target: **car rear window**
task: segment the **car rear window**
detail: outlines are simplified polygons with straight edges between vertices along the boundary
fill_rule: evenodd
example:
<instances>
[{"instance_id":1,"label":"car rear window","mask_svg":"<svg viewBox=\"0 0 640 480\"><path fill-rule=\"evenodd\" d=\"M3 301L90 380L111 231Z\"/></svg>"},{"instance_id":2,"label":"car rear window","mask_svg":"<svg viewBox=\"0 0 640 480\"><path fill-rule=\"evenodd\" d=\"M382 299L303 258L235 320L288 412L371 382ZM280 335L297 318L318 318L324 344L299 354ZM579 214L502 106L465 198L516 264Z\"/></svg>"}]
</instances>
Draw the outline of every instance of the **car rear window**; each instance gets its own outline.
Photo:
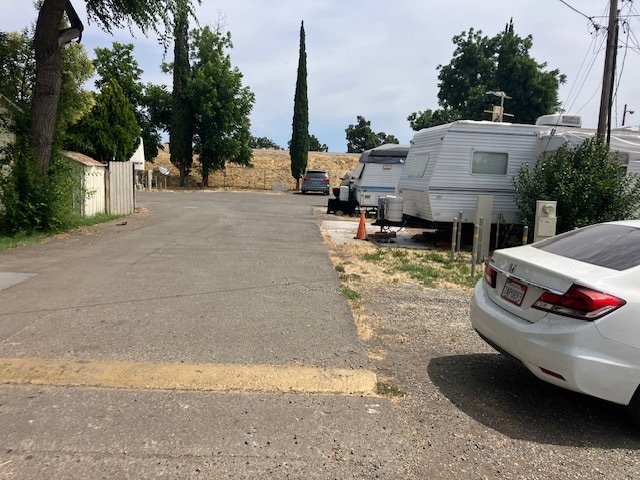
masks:
<instances>
[{"instance_id":1,"label":"car rear window","mask_svg":"<svg viewBox=\"0 0 640 480\"><path fill-rule=\"evenodd\" d=\"M609 224L598 224L550 238L533 245L535 247L545 251L580 261L621 271L640 265L640 229L628 226Z\"/></svg>"},{"instance_id":2,"label":"car rear window","mask_svg":"<svg viewBox=\"0 0 640 480\"><path fill-rule=\"evenodd\" d=\"M307 172L306 176L310 178L323 178L327 176L327 174L326 172L318 171L310 171L308 172Z\"/></svg>"}]
</instances>

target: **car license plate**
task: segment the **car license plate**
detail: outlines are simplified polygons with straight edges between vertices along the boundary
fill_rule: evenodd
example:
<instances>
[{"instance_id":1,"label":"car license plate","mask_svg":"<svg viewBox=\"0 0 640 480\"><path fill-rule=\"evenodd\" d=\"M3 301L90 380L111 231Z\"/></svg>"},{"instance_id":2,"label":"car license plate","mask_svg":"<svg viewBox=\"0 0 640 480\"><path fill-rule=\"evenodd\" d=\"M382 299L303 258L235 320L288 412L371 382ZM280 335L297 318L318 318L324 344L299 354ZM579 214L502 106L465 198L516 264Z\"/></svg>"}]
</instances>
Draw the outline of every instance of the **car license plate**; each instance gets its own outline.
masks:
<instances>
[{"instance_id":1,"label":"car license plate","mask_svg":"<svg viewBox=\"0 0 640 480\"><path fill-rule=\"evenodd\" d=\"M522 304L527 288L527 286L521 284L508 278L502 292L501 297L506 300L518 306Z\"/></svg>"}]
</instances>

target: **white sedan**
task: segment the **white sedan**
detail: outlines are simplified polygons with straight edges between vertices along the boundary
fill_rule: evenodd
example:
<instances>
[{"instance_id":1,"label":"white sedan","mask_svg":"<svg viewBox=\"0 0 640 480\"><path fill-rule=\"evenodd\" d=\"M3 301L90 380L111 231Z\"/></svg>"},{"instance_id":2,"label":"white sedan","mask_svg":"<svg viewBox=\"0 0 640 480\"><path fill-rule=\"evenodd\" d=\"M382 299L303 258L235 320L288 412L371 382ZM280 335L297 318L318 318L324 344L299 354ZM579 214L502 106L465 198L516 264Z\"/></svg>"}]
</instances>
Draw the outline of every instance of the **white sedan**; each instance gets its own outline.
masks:
<instances>
[{"instance_id":1,"label":"white sedan","mask_svg":"<svg viewBox=\"0 0 640 480\"><path fill-rule=\"evenodd\" d=\"M633 220L598 224L572 231L529 245L495 251L486 265L484 277L477 283L471 302L471 323L480 336L497 350L516 358L538 378L558 386L627 406L628 411L635 422L640 423L640 220Z\"/></svg>"}]
</instances>

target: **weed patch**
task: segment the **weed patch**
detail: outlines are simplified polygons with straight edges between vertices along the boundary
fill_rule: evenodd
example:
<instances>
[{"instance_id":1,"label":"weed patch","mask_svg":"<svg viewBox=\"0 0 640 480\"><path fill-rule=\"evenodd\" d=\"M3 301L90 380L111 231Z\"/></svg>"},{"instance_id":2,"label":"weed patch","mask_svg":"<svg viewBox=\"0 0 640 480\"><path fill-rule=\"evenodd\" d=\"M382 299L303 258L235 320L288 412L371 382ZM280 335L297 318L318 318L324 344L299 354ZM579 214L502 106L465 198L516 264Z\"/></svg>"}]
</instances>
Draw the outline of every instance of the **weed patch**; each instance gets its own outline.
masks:
<instances>
[{"instance_id":1,"label":"weed patch","mask_svg":"<svg viewBox=\"0 0 640 480\"><path fill-rule=\"evenodd\" d=\"M408 394L395 386L382 381L377 381L375 391L379 395L398 397L404 397Z\"/></svg>"},{"instance_id":2,"label":"weed patch","mask_svg":"<svg viewBox=\"0 0 640 480\"><path fill-rule=\"evenodd\" d=\"M475 275L471 277L471 257L462 253L458 253L452 262L449 252L441 251L427 251L386 248L379 248L372 252L362 254L362 260L376 264L386 276L390 277L397 283L397 275L405 275L427 287L433 287L440 283L448 282L467 287L472 287L482 275L482 269L479 265Z\"/></svg>"}]
</instances>

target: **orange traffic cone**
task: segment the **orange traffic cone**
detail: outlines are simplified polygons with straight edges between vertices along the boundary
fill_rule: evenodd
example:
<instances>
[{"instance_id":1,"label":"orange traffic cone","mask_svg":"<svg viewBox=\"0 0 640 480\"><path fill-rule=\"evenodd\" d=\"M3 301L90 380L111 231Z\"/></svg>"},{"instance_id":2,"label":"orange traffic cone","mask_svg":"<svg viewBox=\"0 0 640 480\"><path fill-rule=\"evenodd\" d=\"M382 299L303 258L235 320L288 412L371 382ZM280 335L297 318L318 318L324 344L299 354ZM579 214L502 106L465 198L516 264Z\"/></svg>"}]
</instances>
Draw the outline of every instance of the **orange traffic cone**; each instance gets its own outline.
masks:
<instances>
[{"instance_id":1,"label":"orange traffic cone","mask_svg":"<svg viewBox=\"0 0 640 480\"><path fill-rule=\"evenodd\" d=\"M368 239L366 229L365 217L365 213L363 212L362 211L360 218L359 224L356 236L354 237L355 239L366 240Z\"/></svg>"}]
</instances>

